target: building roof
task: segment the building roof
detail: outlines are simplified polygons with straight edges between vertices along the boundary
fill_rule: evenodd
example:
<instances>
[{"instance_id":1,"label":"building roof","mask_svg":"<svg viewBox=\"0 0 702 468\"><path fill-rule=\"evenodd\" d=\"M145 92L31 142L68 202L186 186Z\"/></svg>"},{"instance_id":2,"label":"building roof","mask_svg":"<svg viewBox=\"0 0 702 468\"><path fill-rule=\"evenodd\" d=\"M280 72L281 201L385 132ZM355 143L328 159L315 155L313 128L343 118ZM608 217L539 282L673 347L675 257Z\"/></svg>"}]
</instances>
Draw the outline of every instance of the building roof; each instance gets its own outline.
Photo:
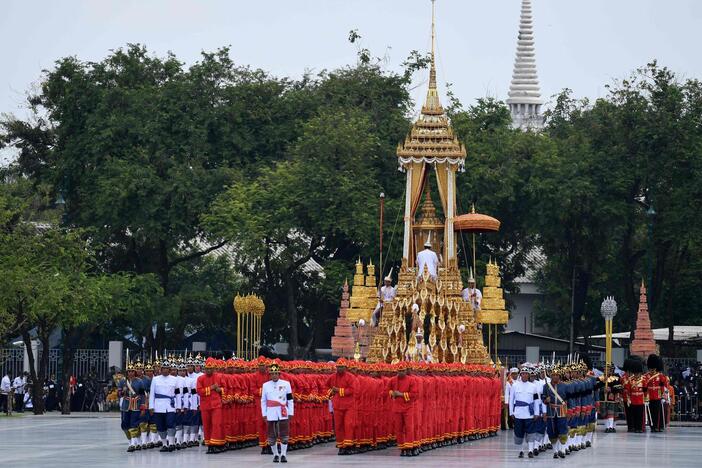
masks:
<instances>
[{"instance_id":1,"label":"building roof","mask_svg":"<svg viewBox=\"0 0 702 468\"><path fill-rule=\"evenodd\" d=\"M514 283L520 284L535 283L538 272L545 267L547 259L542 249L538 247L532 249L525 254L525 274L514 279Z\"/></svg>"},{"instance_id":2,"label":"building roof","mask_svg":"<svg viewBox=\"0 0 702 468\"><path fill-rule=\"evenodd\" d=\"M693 341L702 340L702 326L692 326L676 325L674 328L674 333L673 337L674 341ZM669 334L669 327L664 328L657 328L652 330L655 341L664 341L668 340ZM631 335L631 332L619 332L611 334L614 339L630 339ZM605 339L606 335L602 334L600 335L591 336L592 339Z\"/></svg>"},{"instance_id":3,"label":"building roof","mask_svg":"<svg viewBox=\"0 0 702 468\"><path fill-rule=\"evenodd\" d=\"M518 335L536 339L549 341L561 343L569 343L569 340L565 339L531 333L527 333L514 330L506 330L501 334L508 336L516 336ZM585 346L585 343L582 341L575 341L573 345L580 346ZM604 346L594 345L590 344L590 347L594 349L604 349ZM583 338L579 336L578 340L583 340Z\"/></svg>"}]
</instances>

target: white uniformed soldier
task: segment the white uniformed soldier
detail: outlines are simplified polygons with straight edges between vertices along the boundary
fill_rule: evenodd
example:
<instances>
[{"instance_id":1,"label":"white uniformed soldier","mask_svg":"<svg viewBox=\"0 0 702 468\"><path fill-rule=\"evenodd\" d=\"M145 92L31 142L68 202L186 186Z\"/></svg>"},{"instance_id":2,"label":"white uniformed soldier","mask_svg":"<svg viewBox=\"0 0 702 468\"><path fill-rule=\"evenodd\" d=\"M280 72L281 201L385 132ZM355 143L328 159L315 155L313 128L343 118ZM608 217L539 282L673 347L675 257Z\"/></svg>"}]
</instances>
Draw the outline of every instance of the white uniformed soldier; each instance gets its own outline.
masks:
<instances>
[{"instance_id":1,"label":"white uniformed soldier","mask_svg":"<svg viewBox=\"0 0 702 468\"><path fill-rule=\"evenodd\" d=\"M514 436L515 444L520 448L519 458L523 458L524 455L522 447L525 440L528 446L528 455L530 459L534 457L533 451L534 445L535 420L539 417L535 407L535 402L539 398L537 393L535 384L529 381L530 370L524 365L520 371L520 379L514 382L511 389L509 407L509 414L514 417ZM538 401L539 406L542 404Z\"/></svg>"},{"instance_id":2,"label":"white uniformed soldier","mask_svg":"<svg viewBox=\"0 0 702 468\"><path fill-rule=\"evenodd\" d=\"M286 456L288 444L289 432L289 420L294 414L294 409L293 392L290 383L287 381L279 379L280 370L279 365L274 363L270 367L270 380L263 384L261 394L261 409L262 415L267 424L267 434L269 446L272 447L274 457L273 461L285 463L287 462ZM278 453L277 438L280 438L281 442L280 453Z\"/></svg>"},{"instance_id":3,"label":"white uniformed soldier","mask_svg":"<svg viewBox=\"0 0 702 468\"><path fill-rule=\"evenodd\" d=\"M175 401L177 381L176 377L170 375L171 363L165 359L161 364L161 375L156 376L152 379L149 397L149 410L155 417L158 433L163 444L161 452L175 451Z\"/></svg>"}]
</instances>

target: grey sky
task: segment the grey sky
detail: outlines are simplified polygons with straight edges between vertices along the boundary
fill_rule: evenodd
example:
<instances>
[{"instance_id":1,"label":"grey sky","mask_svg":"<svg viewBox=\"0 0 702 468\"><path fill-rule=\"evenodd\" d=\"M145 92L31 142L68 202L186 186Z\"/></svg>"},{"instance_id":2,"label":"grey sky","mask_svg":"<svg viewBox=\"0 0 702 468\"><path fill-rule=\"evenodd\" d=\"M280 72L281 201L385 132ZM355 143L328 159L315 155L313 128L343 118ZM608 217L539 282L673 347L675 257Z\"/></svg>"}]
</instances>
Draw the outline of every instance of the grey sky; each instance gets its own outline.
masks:
<instances>
[{"instance_id":1,"label":"grey sky","mask_svg":"<svg viewBox=\"0 0 702 468\"><path fill-rule=\"evenodd\" d=\"M51 67L54 60L71 54L85 60L99 61L111 50L132 41L142 43L159 56L170 50L188 64L198 59L200 50L210 51L231 43L234 61L262 68L278 75L300 76L306 69L321 70L355 62L355 49L347 40L348 31L356 27L363 38L361 43L375 55L386 56L386 67L395 70L412 49L429 49L430 0L268 0L244 1L169 0L89 1L70 0L3 0L0 4L0 112L21 113L25 91L39 79L42 68ZM604 85L614 78L620 78L654 58L686 77L702 77L702 63L699 52L702 0L533 0L538 71L545 99L567 86L578 96L597 97L605 94ZM440 84L451 81L455 93L465 104L485 95L506 99L515 50L520 0L437 0L438 77ZM424 92L422 86L412 93L417 98ZM418 76L418 84L427 78Z\"/></svg>"}]
</instances>

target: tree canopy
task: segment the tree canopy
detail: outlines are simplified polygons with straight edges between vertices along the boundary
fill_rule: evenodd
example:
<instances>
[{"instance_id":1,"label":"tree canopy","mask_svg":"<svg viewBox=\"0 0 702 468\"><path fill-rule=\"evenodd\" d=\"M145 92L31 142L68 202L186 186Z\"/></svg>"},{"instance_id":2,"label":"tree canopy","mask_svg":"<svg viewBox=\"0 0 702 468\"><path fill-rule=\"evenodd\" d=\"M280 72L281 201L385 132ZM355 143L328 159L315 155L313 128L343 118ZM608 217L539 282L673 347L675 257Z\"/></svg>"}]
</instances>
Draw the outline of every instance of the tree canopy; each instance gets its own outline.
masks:
<instances>
[{"instance_id":1,"label":"tree canopy","mask_svg":"<svg viewBox=\"0 0 702 468\"><path fill-rule=\"evenodd\" d=\"M95 63L65 57L44 73L40 88L28 97L32 118L5 117L0 123L0 143L18 150L18 160L6 171L0 194L0 222L11 242L3 251L2 270L10 272L6 300L22 288L45 287L56 294L36 295L36 311L61 315L66 308L105 310L105 299L120 305L118 314L96 315L104 335L133 337L134 343L148 348L175 347L195 331L234 343L232 298L238 291L261 293L267 305L264 326L266 343L289 340L293 354L302 355L312 347L328 347L344 278L352 276L355 259L378 257L378 195L386 193L385 237L400 239L404 177L397 173L396 146L409 130L415 105L410 98L412 74L426 66L427 58L413 51L401 75L387 70L363 48L356 64L295 79L276 76L234 63L227 48L206 54L188 67L171 54L157 58L140 45L130 45ZM640 279L651 280L653 324L699 323L700 300L695 293L702 270L702 228L697 207L702 206L702 88L696 79L683 80L654 62L609 87L609 94L593 102L577 99L567 89L555 98L544 132L512 130L508 107L492 98L464 104L450 93L447 107L456 133L467 148L466 172L458 176L459 212L468 212L470 205L503 221L500 233L479 236L478 275L491 256L501 264L507 292L519 290L514 280L530 269L528 253L538 251L547 259L537 278L544 294L538 310L554 334L566 337L572 306L576 335L600 331L599 303L606 294L622 298L619 319L624 327L633 323ZM81 252L65 278L44 273L47 258ZM400 261L400 240L386 247L384 272ZM0 309L0 334L14 333L9 304ZM57 318L55 323L70 328L84 319ZM463 239L458 257L469 258L469 239ZM39 233L30 221L47 221L51 227ZM86 298L69 295L84 280ZM60 210L53 203L56 197L66 202ZM361 37L352 30L352 43Z\"/></svg>"}]
</instances>

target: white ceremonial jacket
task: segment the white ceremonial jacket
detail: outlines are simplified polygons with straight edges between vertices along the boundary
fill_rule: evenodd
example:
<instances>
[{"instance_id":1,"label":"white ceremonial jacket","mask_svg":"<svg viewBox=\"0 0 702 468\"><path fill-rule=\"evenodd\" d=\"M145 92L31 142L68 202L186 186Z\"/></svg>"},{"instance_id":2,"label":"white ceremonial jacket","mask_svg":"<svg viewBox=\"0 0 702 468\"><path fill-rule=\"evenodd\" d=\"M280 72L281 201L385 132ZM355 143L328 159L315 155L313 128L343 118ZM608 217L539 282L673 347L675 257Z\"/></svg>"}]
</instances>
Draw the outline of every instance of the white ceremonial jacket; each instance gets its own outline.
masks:
<instances>
[{"instance_id":1,"label":"white ceremonial jacket","mask_svg":"<svg viewBox=\"0 0 702 468\"><path fill-rule=\"evenodd\" d=\"M382 286L380 289L380 296L381 302L389 303L393 301L396 295L397 290L397 286Z\"/></svg>"},{"instance_id":2,"label":"white ceremonial jacket","mask_svg":"<svg viewBox=\"0 0 702 468\"><path fill-rule=\"evenodd\" d=\"M198 377L204 374L201 372L194 372L188 375L190 390L191 388L190 403L190 410L199 410L200 402L200 397L195 390L196 390L196 386Z\"/></svg>"},{"instance_id":3,"label":"white ceremonial jacket","mask_svg":"<svg viewBox=\"0 0 702 468\"><path fill-rule=\"evenodd\" d=\"M13 384L14 389L15 387L15 393L23 393L24 391L25 383L25 379L19 376L14 379Z\"/></svg>"},{"instance_id":4,"label":"white ceremonial jacket","mask_svg":"<svg viewBox=\"0 0 702 468\"><path fill-rule=\"evenodd\" d=\"M465 288L462 292L462 297L465 302L471 302L474 310L480 310L482 301L482 294L480 290L476 288ZM472 294L475 294L475 296L471 297Z\"/></svg>"},{"instance_id":5,"label":"white ceremonial jacket","mask_svg":"<svg viewBox=\"0 0 702 468\"><path fill-rule=\"evenodd\" d=\"M269 421L275 421L287 419L294 414L294 409L293 394L290 382L280 379L276 383L271 380L264 383L262 387L261 398L261 411L263 416ZM269 401L273 402L277 402L285 406L287 410L287 416L283 416L281 406L269 406Z\"/></svg>"},{"instance_id":6,"label":"white ceremonial jacket","mask_svg":"<svg viewBox=\"0 0 702 468\"><path fill-rule=\"evenodd\" d=\"M189 409L190 395L190 390L187 385L186 377L179 376L175 376L176 380L176 400L175 398L176 405L176 409Z\"/></svg>"},{"instance_id":7,"label":"white ceremonial jacket","mask_svg":"<svg viewBox=\"0 0 702 468\"><path fill-rule=\"evenodd\" d=\"M424 249L417 254L416 265L417 263L417 275L418 277L422 275L424 271L424 266L427 265L428 271L432 278L436 278L438 270L439 260L437 254L433 251L429 249Z\"/></svg>"},{"instance_id":8,"label":"white ceremonial jacket","mask_svg":"<svg viewBox=\"0 0 702 468\"><path fill-rule=\"evenodd\" d=\"M149 408L154 410L154 412L159 413L175 412L176 397L175 390L177 386L177 377L169 375L168 376L156 375L152 380L149 396Z\"/></svg>"},{"instance_id":9,"label":"white ceremonial jacket","mask_svg":"<svg viewBox=\"0 0 702 468\"><path fill-rule=\"evenodd\" d=\"M504 402L505 404L509 404L510 400L511 391L514 381L507 380L505 383L504 396Z\"/></svg>"},{"instance_id":10,"label":"white ceremonial jacket","mask_svg":"<svg viewBox=\"0 0 702 468\"><path fill-rule=\"evenodd\" d=\"M3 375L0 385L0 392L4 394L8 394L10 392L11 388L11 382L9 376L5 375L4 377Z\"/></svg>"},{"instance_id":11,"label":"white ceremonial jacket","mask_svg":"<svg viewBox=\"0 0 702 468\"><path fill-rule=\"evenodd\" d=\"M540 407L541 402L538 396L536 385L532 382L523 382L521 378L512 384L510 395L509 408L509 414L518 419L529 419L538 414L537 404ZM535 401L535 396L539 401ZM533 411L530 411L530 406Z\"/></svg>"}]
</instances>

